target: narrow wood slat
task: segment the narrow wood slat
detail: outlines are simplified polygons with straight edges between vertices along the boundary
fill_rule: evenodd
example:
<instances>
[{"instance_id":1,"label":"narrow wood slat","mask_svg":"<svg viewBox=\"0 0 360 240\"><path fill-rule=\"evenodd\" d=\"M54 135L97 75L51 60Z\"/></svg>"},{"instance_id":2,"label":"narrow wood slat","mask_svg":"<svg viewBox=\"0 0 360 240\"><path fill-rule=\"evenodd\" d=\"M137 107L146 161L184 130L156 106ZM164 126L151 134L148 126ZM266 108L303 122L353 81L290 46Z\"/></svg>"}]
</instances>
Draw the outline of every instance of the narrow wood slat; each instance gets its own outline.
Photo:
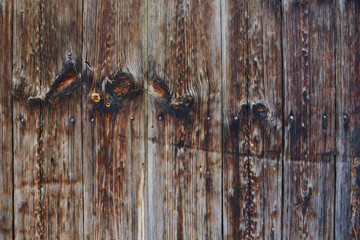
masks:
<instances>
[{"instance_id":1,"label":"narrow wood slat","mask_svg":"<svg viewBox=\"0 0 360 240\"><path fill-rule=\"evenodd\" d=\"M334 28L333 1L303 1L291 0L283 2L283 32L284 96L285 103L284 110L285 145L283 222L283 238L300 239L310 238L315 239L333 239L334 217L334 171L335 131L335 99Z\"/></svg>"},{"instance_id":2,"label":"narrow wood slat","mask_svg":"<svg viewBox=\"0 0 360 240\"><path fill-rule=\"evenodd\" d=\"M13 172L12 131L12 112L11 99L12 59L12 51L11 47L12 43L12 30L11 26L12 22L12 5L10 1L0 1L0 30L1 34L0 49L0 119L0 196L0 239L11 239L13 235L13 180L12 176Z\"/></svg>"},{"instance_id":3,"label":"narrow wood slat","mask_svg":"<svg viewBox=\"0 0 360 240\"><path fill-rule=\"evenodd\" d=\"M337 110L336 114L337 118L336 147L337 147L336 172L335 235L335 239L360 239L360 156L360 104L360 71L360 5L359 1L348 1L338 0L336 3L336 56L336 92Z\"/></svg>"},{"instance_id":4,"label":"narrow wood slat","mask_svg":"<svg viewBox=\"0 0 360 240\"><path fill-rule=\"evenodd\" d=\"M145 212L144 208L145 200L143 187L145 179L144 144L144 110L142 90L143 84L143 71L142 67L143 55L142 43L145 8L145 1L138 0L128 1L93 0L84 2L83 41L83 55L88 64L85 91L83 99L83 151L84 161L83 165L84 177L84 238L89 239L135 239L144 237ZM113 80L113 75L120 70L131 75L137 87L137 92L133 92L116 105L115 100L102 85L106 79ZM102 100L96 104L91 97L95 93L99 94ZM118 89L118 93L125 91L125 87ZM114 91L114 87L107 85Z\"/></svg>"},{"instance_id":5,"label":"narrow wood slat","mask_svg":"<svg viewBox=\"0 0 360 240\"><path fill-rule=\"evenodd\" d=\"M149 239L221 239L221 231L221 75L220 68L221 60L220 1L188 1L184 0L166 1L157 1L149 0L148 5L148 20L149 92L148 159ZM193 105L188 104L190 100L194 101Z\"/></svg>"},{"instance_id":6,"label":"narrow wood slat","mask_svg":"<svg viewBox=\"0 0 360 240\"><path fill-rule=\"evenodd\" d=\"M281 98L282 94L281 75L281 37L280 7L278 1L222 1L223 11L223 66L224 92L223 96L224 112L224 144L223 148L224 154L224 238L229 239L276 239L280 237L281 231L281 176L282 172L281 155L281 145L282 109Z\"/></svg>"}]
</instances>

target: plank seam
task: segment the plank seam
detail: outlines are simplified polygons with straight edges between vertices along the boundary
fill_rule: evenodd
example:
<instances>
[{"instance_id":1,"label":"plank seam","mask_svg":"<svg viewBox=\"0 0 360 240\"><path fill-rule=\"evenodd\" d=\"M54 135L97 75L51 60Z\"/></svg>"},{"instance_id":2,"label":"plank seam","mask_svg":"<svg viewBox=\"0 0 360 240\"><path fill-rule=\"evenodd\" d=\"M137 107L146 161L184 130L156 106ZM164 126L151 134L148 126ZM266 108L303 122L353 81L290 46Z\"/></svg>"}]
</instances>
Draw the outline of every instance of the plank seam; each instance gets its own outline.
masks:
<instances>
[{"instance_id":1,"label":"plank seam","mask_svg":"<svg viewBox=\"0 0 360 240\"><path fill-rule=\"evenodd\" d=\"M221 148L221 160L222 158L221 165L221 235L223 240L224 238L224 166L224 129L224 81L223 76L224 78L223 70L224 72L224 66L223 62L224 58L223 56L224 52L224 48L223 44L224 44L223 38L224 34L223 24L223 12L224 10L223 1L219 0L220 4L220 32L221 36L220 41L220 65L221 83L221 87L220 85L221 90L220 94L221 94L220 98L221 98Z\"/></svg>"},{"instance_id":2,"label":"plank seam","mask_svg":"<svg viewBox=\"0 0 360 240\"><path fill-rule=\"evenodd\" d=\"M10 97L11 117L11 144L12 172L12 239L15 240L15 206L14 202L15 198L15 176L14 171L15 167L14 158L14 115L13 98L13 94L11 94ZM11 37L10 35L11 43L11 53L10 58L11 63L13 63L13 46L14 38L13 40L14 24L14 1L12 1L11 8L11 16L10 31ZM14 64L12 64L11 65L11 69L10 84L12 90L13 88L13 83L12 79L13 75Z\"/></svg>"},{"instance_id":3,"label":"plank seam","mask_svg":"<svg viewBox=\"0 0 360 240\"><path fill-rule=\"evenodd\" d=\"M280 236L281 240L283 239L283 231L284 199L284 161L285 133L285 89L284 68L284 57L283 30L283 0L280 0L280 5L281 3L280 10L280 39L281 45L280 43L281 59L281 96L282 108L282 112L281 119L282 117L281 144L281 162L282 166L281 173L281 196L280 227Z\"/></svg>"},{"instance_id":4,"label":"plank seam","mask_svg":"<svg viewBox=\"0 0 360 240\"><path fill-rule=\"evenodd\" d=\"M85 201L85 197L84 172L84 140L83 136L84 128L84 120L83 115L84 117L83 104L83 97L82 95L80 99L81 117L81 157L82 165L81 169L82 187L82 215L83 213L82 220L82 239L85 239L85 206L84 208ZM81 23L81 53L83 53L84 47L84 0L82 0L82 7L81 12L82 16ZM86 91L83 86L82 93L82 94L86 92ZM81 63L83 66L83 63L84 59L83 58Z\"/></svg>"},{"instance_id":5,"label":"plank seam","mask_svg":"<svg viewBox=\"0 0 360 240\"><path fill-rule=\"evenodd\" d=\"M150 203L149 196L149 172L148 149L148 114L149 109L148 104L148 75L149 63L148 59L149 54L148 49L149 33L148 29L149 15L149 1L145 0L145 8L144 13L145 11L144 21L145 19L144 28L146 40L145 38L144 43L144 54L142 57L143 64L143 68L144 100L143 99L144 109L143 113L144 121L144 151L145 171L144 169L145 174L144 187L143 191L145 191L146 197L145 196L146 201L143 207L145 207L145 216L142 217L148 222L145 225L145 220L143 220L143 233L147 232L147 236L151 239L151 230L149 226L150 224L150 218L149 207ZM143 234L142 239L145 239L145 234Z\"/></svg>"},{"instance_id":6,"label":"plank seam","mask_svg":"<svg viewBox=\"0 0 360 240\"><path fill-rule=\"evenodd\" d=\"M335 117L335 130L334 144L333 142L334 148L334 152L335 152L333 156L334 166L333 164L334 170L334 174L333 187L334 191L333 200L334 211L333 216L333 238L331 239L335 239L336 235L336 201L337 193L336 189L337 183L336 178L337 170L336 172L337 155L338 151L336 141L337 143L338 131L338 126L339 122L337 117ZM337 42L336 40L337 38L336 17L337 19L336 10L338 0L333 0L333 21L334 35L333 33L334 48L333 52L334 56L334 73L335 103L334 101L335 115L336 115L338 110L337 97L337 80L336 82L337 74L337 61L336 56L337 50L336 45L337 47Z\"/></svg>"}]
</instances>

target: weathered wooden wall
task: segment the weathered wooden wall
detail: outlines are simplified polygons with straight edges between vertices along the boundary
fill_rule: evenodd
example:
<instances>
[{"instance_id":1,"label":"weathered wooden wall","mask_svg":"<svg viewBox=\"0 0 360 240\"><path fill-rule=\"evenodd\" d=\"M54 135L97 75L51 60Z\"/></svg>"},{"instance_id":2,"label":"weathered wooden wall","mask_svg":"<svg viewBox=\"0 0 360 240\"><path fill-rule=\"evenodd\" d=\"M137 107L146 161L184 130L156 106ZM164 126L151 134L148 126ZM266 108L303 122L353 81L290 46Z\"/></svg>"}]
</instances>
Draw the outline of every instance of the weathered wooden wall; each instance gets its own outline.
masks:
<instances>
[{"instance_id":1,"label":"weathered wooden wall","mask_svg":"<svg viewBox=\"0 0 360 240\"><path fill-rule=\"evenodd\" d=\"M38 0L0 0L1 37L0 84L0 239L360 239L360 3L356 0L254 0L235 1L227 0L131 0L127 1L99 0L52 1Z\"/></svg>"}]
</instances>

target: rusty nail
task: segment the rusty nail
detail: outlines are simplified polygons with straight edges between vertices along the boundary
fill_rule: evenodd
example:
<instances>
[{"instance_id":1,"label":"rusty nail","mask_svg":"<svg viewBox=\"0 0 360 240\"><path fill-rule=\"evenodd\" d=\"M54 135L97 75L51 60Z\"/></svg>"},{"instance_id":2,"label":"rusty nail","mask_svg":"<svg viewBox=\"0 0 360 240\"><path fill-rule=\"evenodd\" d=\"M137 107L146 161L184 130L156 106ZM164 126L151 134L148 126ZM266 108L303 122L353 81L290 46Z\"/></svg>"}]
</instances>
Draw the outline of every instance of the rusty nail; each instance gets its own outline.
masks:
<instances>
[{"instance_id":1,"label":"rusty nail","mask_svg":"<svg viewBox=\"0 0 360 240\"><path fill-rule=\"evenodd\" d=\"M99 94L97 93L92 93L91 98L95 103L98 103L99 102L101 98Z\"/></svg>"}]
</instances>

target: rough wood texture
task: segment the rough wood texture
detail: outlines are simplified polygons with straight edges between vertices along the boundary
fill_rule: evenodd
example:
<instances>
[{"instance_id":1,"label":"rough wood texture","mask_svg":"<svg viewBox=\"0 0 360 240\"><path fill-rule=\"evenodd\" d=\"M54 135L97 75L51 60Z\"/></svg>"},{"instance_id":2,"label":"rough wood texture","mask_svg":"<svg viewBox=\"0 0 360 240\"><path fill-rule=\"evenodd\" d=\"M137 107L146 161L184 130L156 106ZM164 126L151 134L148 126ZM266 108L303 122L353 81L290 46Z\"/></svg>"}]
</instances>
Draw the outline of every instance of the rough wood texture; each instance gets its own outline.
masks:
<instances>
[{"instance_id":1,"label":"rough wood texture","mask_svg":"<svg viewBox=\"0 0 360 240\"><path fill-rule=\"evenodd\" d=\"M337 118L336 147L337 145L336 172L336 200L335 207L336 211L335 226L335 239L360 239L360 139L360 73L360 5L360 1L348 1L338 0L336 7L336 74L337 108L336 114Z\"/></svg>"},{"instance_id":2,"label":"rough wood texture","mask_svg":"<svg viewBox=\"0 0 360 240\"><path fill-rule=\"evenodd\" d=\"M42 142L41 138L42 130L42 125L40 117L40 107L27 104L28 97L42 93L40 80L41 50L40 40L41 33L39 27L41 26L39 6L37 2L19 0L14 2L13 25L13 92L14 103L13 107L14 125L14 198L14 216L15 220L14 233L16 239L38 239L43 235L42 192L42 169L41 165L42 157Z\"/></svg>"},{"instance_id":3,"label":"rough wood texture","mask_svg":"<svg viewBox=\"0 0 360 240\"><path fill-rule=\"evenodd\" d=\"M334 239L360 239L360 8L359 0L245 0L128 0L51 1L39 0L0 0L0 46L0 224L0 239Z\"/></svg>"},{"instance_id":4,"label":"rough wood texture","mask_svg":"<svg viewBox=\"0 0 360 240\"><path fill-rule=\"evenodd\" d=\"M0 31L1 35L0 48L0 122L0 239L11 239L13 235L13 168L12 136L12 116L11 93L8 89L11 89L12 67L12 51L11 47L12 43L12 30L11 26L12 22L11 18L12 16L12 4L8 1L0 1Z\"/></svg>"},{"instance_id":5,"label":"rough wood texture","mask_svg":"<svg viewBox=\"0 0 360 240\"><path fill-rule=\"evenodd\" d=\"M83 54L88 66L85 70L87 73L84 99L83 104L83 116L84 196L84 234L86 239L134 239L144 237L144 224L145 218L143 189L145 176L144 145L144 112L142 91L143 79L142 60L143 62L142 41L143 25L145 9L145 1L138 0L128 1L93 0L84 2L83 41ZM133 82L128 82L128 78L123 75L115 75L120 72L124 72L133 78ZM132 87L135 83L137 91Z\"/></svg>"},{"instance_id":6,"label":"rough wood texture","mask_svg":"<svg viewBox=\"0 0 360 240\"><path fill-rule=\"evenodd\" d=\"M81 239L83 234L83 210L82 187L82 152L81 95L79 90L73 89L68 95L61 98L55 98L55 94L61 94L65 91L60 87L68 81L76 80L69 73L65 73L64 61L73 61L77 58L81 58L82 36L82 0L62 0L60 1L48 1L40 2L42 24L41 37L42 44L41 67L41 85L46 92L50 102L45 102L41 118L42 124L42 157L41 161L42 181L43 236L47 239ZM59 86L53 83L55 79L62 82Z\"/></svg>"},{"instance_id":7,"label":"rough wood texture","mask_svg":"<svg viewBox=\"0 0 360 240\"><path fill-rule=\"evenodd\" d=\"M334 215L334 167L335 135L335 107L334 30L333 1L304 1L290 0L283 2L283 39L284 73L284 113L285 147L284 176L283 237L295 239L333 239Z\"/></svg>"},{"instance_id":8,"label":"rough wood texture","mask_svg":"<svg viewBox=\"0 0 360 240\"><path fill-rule=\"evenodd\" d=\"M280 7L278 1L223 1L222 5L224 9L223 18L224 29L223 54L224 92L223 96L224 110L224 173L224 237L228 239L279 239L281 232L281 142L282 113L281 96L281 48Z\"/></svg>"},{"instance_id":9,"label":"rough wood texture","mask_svg":"<svg viewBox=\"0 0 360 240\"><path fill-rule=\"evenodd\" d=\"M220 73L221 55L220 1L188 1L184 0L166 1L160 1L149 0L148 32L149 76L149 126L148 159L149 229L148 238L153 239L221 239L221 77Z\"/></svg>"},{"instance_id":10,"label":"rough wood texture","mask_svg":"<svg viewBox=\"0 0 360 240\"><path fill-rule=\"evenodd\" d=\"M81 1L59 1L45 4L41 1L33 2L20 0L15 2L14 17L14 94L14 121L15 177L15 238L48 238L52 239L75 238L82 238L82 172L81 143L81 97L77 93L58 100L52 98L49 90L55 78L62 74L66 53L81 50L82 6ZM37 97L41 99L30 99Z\"/></svg>"}]
</instances>

